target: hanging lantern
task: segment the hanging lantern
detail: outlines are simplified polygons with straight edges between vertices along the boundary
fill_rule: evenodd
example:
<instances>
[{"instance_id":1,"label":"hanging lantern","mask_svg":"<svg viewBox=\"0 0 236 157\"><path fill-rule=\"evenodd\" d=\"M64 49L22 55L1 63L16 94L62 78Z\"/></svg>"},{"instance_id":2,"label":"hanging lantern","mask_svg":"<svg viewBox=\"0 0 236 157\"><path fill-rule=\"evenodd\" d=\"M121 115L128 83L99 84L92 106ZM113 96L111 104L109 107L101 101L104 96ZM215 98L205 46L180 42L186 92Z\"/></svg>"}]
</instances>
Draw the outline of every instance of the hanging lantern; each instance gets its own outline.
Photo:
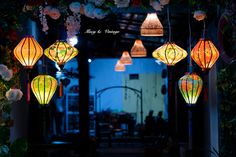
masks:
<instances>
[{"instance_id":1,"label":"hanging lantern","mask_svg":"<svg viewBox=\"0 0 236 157\"><path fill-rule=\"evenodd\" d=\"M123 63L122 64L120 60L118 60L115 66L115 71L120 72L125 71L125 65Z\"/></svg>"},{"instance_id":2,"label":"hanging lantern","mask_svg":"<svg viewBox=\"0 0 236 157\"><path fill-rule=\"evenodd\" d=\"M210 69L214 64L217 60L219 56L219 53L217 49L214 45L210 40L208 40L201 38L192 50L191 52L191 56L194 61L201 67L203 71Z\"/></svg>"},{"instance_id":3,"label":"hanging lantern","mask_svg":"<svg viewBox=\"0 0 236 157\"><path fill-rule=\"evenodd\" d=\"M163 27L156 13L148 13L146 18L142 24L141 27L141 35L144 36L163 36Z\"/></svg>"},{"instance_id":4,"label":"hanging lantern","mask_svg":"<svg viewBox=\"0 0 236 157\"><path fill-rule=\"evenodd\" d=\"M31 85L32 90L39 103L39 104L44 105L48 104L50 101L52 97L56 90L57 86L57 80L51 76L49 75L39 75L32 80Z\"/></svg>"},{"instance_id":5,"label":"hanging lantern","mask_svg":"<svg viewBox=\"0 0 236 157\"><path fill-rule=\"evenodd\" d=\"M128 51L124 51L120 59L120 62L125 65L131 65L132 63L132 58L130 56Z\"/></svg>"},{"instance_id":6,"label":"hanging lantern","mask_svg":"<svg viewBox=\"0 0 236 157\"><path fill-rule=\"evenodd\" d=\"M73 58L78 54L78 50L74 47L73 47L65 42L61 41L56 41L56 42L46 49L45 48L44 54L50 59L58 64L61 68L62 69L65 63Z\"/></svg>"},{"instance_id":7,"label":"hanging lantern","mask_svg":"<svg viewBox=\"0 0 236 157\"><path fill-rule=\"evenodd\" d=\"M135 39L135 42L132 48L131 49L131 56L134 57L145 57L147 54L147 52L141 40L137 39L136 41Z\"/></svg>"},{"instance_id":8,"label":"hanging lantern","mask_svg":"<svg viewBox=\"0 0 236 157\"><path fill-rule=\"evenodd\" d=\"M34 38L33 36L26 36L21 40L15 48L14 51L14 55L20 63L24 66L29 69L33 68L34 65L43 54L43 50L41 46L39 44Z\"/></svg>"},{"instance_id":9,"label":"hanging lantern","mask_svg":"<svg viewBox=\"0 0 236 157\"><path fill-rule=\"evenodd\" d=\"M197 75L193 73L194 74L187 73L187 74L180 78L180 79L178 83L179 88L182 95L185 100L185 102L189 105L195 104L196 103L199 96L201 92L203 83L201 78Z\"/></svg>"},{"instance_id":10,"label":"hanging lantern","mask_svg":"<svg viewBox=\"0 0 236 157\"><path fill-rule=\"evenodd\" d=\"M153 57L168 65L169 66L173 66L177 63L183 59L187 56L187 52L183 49L174 43L168 42L162 46L158 48L152 53Z\"/></svg>"}]
</instances>

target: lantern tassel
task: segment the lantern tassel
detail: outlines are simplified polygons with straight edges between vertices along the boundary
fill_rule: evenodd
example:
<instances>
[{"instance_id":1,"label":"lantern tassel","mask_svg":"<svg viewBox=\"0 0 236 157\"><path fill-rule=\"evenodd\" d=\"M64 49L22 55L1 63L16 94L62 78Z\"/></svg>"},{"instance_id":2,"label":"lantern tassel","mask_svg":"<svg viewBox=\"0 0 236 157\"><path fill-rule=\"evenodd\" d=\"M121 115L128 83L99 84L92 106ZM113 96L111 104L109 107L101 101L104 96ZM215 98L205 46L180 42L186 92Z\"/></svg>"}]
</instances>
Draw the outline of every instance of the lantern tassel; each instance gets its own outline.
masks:
<instances>
[{"instance_id":1,"label":"lantern tassel","mask_svg":"<svg viewBox=\"0 0 236 157\"><path fill-rule=\"evenodd\" d=\"M59 93L59 97L62 97L63 95L63 85L61 80L60 79L60 84Z\"/></svg>"}]
</instances>

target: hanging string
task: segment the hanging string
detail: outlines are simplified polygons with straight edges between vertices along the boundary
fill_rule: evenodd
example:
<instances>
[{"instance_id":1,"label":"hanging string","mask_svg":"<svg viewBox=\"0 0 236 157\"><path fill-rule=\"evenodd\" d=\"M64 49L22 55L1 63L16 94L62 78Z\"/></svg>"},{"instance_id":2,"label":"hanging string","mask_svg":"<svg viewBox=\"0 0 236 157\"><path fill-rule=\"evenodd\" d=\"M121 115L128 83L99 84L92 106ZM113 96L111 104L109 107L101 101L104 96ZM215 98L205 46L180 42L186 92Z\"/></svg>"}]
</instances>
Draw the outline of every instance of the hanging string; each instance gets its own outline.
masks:
<instances>
[{"instance_id":1,"label":"hanging string","mask_svg":"<svg viewBox=\"0 0 236 157\"><path fill-rule=\"evenodd\" d=\"M203 21L203 39L205 39L206 29L205 18Z\"/></svg>"},{"instance_id":2,"label":"hanging string","mask_svg":"<svg viewBox=\"0 0 236 157\"><path fill-rule=\"evenodd\" d=\"M167 17L169 30L169 43L171 40L171 29L170 19L169 15L170 17L169 12L169 5L167 8Z\"/></svg>"},{"instance_id":3,"label":"hanging string","mask_svg":"<svg viewBox=\"0 0 236 157\"><path fill-rule=\"evenodd\" d=\"M189 6L188 15L188 23L189 37L189 41L188 39L189 43L189 72L192 73L193 69L192 65L191 52L191 46L192 48L191 43L191 37L192 39L191 30L191 19L190 21L191 10Z\"/></svg>"}]
</instances>

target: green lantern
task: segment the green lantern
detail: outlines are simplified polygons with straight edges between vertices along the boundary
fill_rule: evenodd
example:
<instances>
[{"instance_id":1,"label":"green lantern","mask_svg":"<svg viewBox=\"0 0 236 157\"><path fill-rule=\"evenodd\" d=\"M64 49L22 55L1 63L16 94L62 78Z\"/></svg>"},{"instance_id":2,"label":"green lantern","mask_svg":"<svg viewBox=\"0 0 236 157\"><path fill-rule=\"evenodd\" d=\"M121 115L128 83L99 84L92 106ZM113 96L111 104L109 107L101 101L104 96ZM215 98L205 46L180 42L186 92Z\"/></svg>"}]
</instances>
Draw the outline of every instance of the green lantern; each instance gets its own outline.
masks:
<instances>
[{"instance_id":1,"label":"green lantern","mask_svg":"<svg viewBox=\"0 0 236 157\"><path fill-rule=\"evenodd\" d=\"M33 79L31 83L31 88L33 92L39 103L39 104L44 105L48 104L50 101L52 97L56 90L57 86L57 80L51 76L49 75L39 75Z\"/></svg>"},{"instance_id":2,"label":"green lantern","mask_svg":"<svg viewBox=\"0 0 236 157\"><path fill-rule=\"evenodd\" d=\"M180 78L179 82L178 83L179 88L181 93L187 104L191 105L196 103L199 96L201 92L203 83L202 79L197 75L195 73L189 74L191 73L187 73L187 74Z\"/></svg>"}]
</instances>

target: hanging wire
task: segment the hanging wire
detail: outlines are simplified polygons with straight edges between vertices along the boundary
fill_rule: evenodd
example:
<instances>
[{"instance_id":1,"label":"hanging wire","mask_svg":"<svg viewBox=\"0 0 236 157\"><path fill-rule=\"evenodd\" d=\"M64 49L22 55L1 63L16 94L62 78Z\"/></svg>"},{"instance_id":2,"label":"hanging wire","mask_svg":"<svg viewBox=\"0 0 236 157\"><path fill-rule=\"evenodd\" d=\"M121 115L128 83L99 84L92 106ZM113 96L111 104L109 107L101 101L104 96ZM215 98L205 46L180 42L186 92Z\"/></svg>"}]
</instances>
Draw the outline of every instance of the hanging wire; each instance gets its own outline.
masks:
<instances>
[{"instance_id":1,"label":"hanging wire","mask_svg":"<svg viewBox=\"0 0 236 157\"><path fill-rule=\"evenodd\" d=\"M192 64L191 53L191 46L192 48L191 44L191 40L192 36L191 31L191 19L190 21L191 10L189 6L188 15L188 23L189 37L189 41L188 39L189 43L189 72L191 73L193 70Z\"/></svg>"},{"instance_id":2,"label":"hanging wire","mask_svg":"<svg viewBox=\"0 0 236 157\"><path fill-rule=\"evenodd\" d=\"M167 11L167 17L169 30L169 43L171 40L171 28L170 19L169 10L169 6L168 4Z\"/></svg>"},{"instance_id":3,"label":"hanging wire","mask_svg":"<svg viewBox=\"0 0 236 157\"><path fill-rule=\"evenodd\" d=\"M205 18L203 21L203 39L205 39L206 29Z\"/></svg>"}]
</instances>

